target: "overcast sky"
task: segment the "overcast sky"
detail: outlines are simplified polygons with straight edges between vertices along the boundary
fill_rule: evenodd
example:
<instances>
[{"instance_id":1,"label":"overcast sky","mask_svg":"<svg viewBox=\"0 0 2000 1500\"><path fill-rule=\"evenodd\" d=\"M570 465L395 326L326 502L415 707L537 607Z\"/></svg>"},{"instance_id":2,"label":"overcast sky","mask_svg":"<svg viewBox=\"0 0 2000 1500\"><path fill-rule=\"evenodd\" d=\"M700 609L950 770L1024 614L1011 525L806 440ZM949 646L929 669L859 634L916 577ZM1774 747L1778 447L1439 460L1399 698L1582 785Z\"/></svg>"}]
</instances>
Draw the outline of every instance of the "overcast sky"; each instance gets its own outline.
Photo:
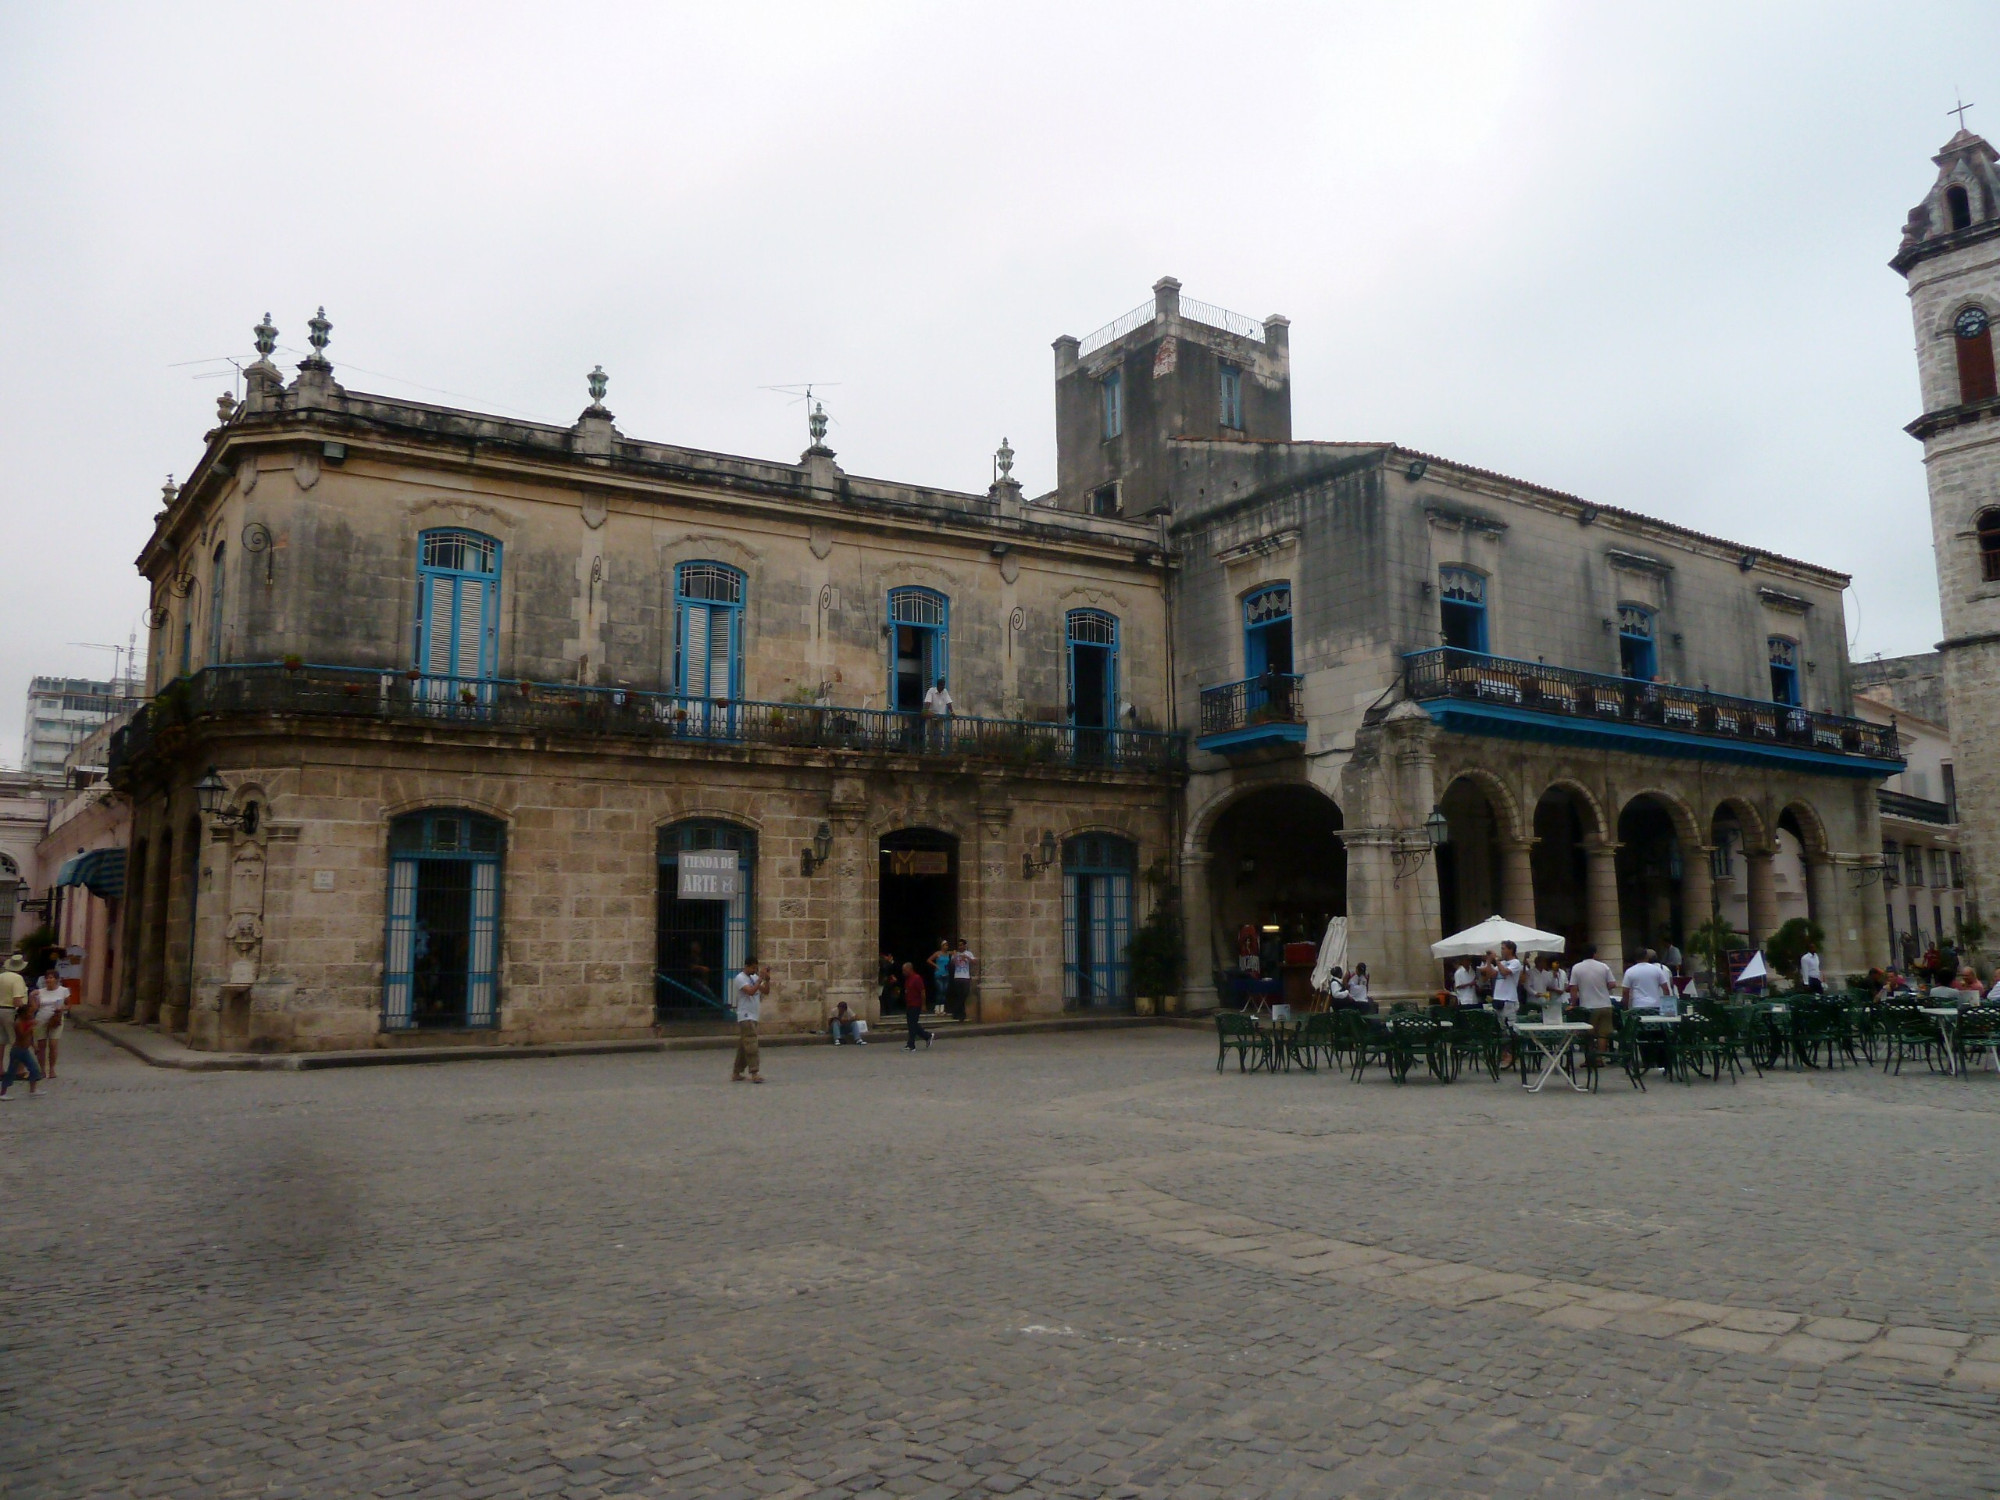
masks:
<instances>
[{"instance_id":1,"label":"overcast sky","mask_svg":"<svg viewBox=\"0 0 2000 1500\"><path fill-rule=\"evenodd\" d=\"M31 674L109 675L113 656L71 642L123 643L147 604L134 566L166 477L192 468L226 376L266 309L296 351L319 303L335 324L329 354L344 385L568 423L587 401L584 373L601 361L621 430L633 436L791 461L805 444L803 409L763 387L819 380L849 472L980 490L1004 434L1031 494L1053 485L1051 339L1086 332L1141 303L1163 273L1205 302L1291 318L1296 435L1399 442L1851 572L1847 619L1856 656L1928 649L1940 633L1919 446L1900 430L1919 410L1903 281L1885 264L1949 134L1955 88L1977 104L1968 123L2000 136L2000 7L1989 4L1611 5L941 5L250 6L203 4L0 6L0 763L18 764L23 694Z\"/></svg>"}]
</instances>

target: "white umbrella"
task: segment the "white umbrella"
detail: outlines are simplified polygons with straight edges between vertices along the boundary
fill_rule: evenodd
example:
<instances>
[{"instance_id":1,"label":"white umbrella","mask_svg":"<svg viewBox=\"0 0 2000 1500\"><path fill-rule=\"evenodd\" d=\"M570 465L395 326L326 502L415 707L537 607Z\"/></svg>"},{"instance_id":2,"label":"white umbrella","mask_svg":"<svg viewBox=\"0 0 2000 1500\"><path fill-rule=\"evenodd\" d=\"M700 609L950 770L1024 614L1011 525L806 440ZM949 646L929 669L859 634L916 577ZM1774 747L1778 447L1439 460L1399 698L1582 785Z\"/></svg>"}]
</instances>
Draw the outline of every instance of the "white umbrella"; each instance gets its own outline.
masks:
<instances>
[{"instance_id":1,"label":"white umbrella","mask_svg":"<svg viewBox=\"0 0 2000 1500\"><path fill-rule=\"evenodd\" d=\"M1326 992L1332 969L1336 966L1346 970L1349 921L1348 917L1341 916L1330 919L1317 955L1317 961L1311 977L1312 988L1317 992Z\"/></svg>"},{"instance_id":2,"label":"white umbrella","mask_svg":"<svg viewBox=\"0 0 2000 1500\"><path fill-rule=\"evenodd\" d=\"M1566 945L1563 936L1508 921L1497 915L1431 945L1434 958L1479 957L1490 951L1497 952L1503 942L1512 942L1520 954L1561 953Z\"/></svg>"}]
</instances>

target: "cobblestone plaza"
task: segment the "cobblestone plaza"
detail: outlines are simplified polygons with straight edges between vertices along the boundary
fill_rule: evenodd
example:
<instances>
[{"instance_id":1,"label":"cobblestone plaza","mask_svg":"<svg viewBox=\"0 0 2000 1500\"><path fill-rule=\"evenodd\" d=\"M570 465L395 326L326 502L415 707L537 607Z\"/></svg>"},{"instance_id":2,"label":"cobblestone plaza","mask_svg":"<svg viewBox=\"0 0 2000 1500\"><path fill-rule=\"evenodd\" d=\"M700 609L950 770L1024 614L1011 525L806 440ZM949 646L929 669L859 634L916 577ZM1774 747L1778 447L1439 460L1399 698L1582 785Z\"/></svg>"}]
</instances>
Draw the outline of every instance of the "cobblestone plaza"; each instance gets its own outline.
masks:
<instances>
[{"instance_id":1,"label":"cobblestone plaza","mask_svg":"<svg viewBox=\"0 0 2000 1500\"><path fill-rule=\"evenodd\" d=\"M61 1081L6 1107L1 1213L10 1313L0 1337L6 1495L794 1496L1020 1494L1187 1496L1621 1495L1974 1496L2000 1488L2000 1315L1991 1164L2000 1154L2000 1080L1867 1070L1529 1097L1511 1083L1349 1083L1341 1074L1215 1075L1212 1037L1162 1029L944 1041L934 1050L773 1048L764 1088L729 1085L727 1053L693 1052L325 1071L194 1074L151 1069L88 1035L71 1038Z\"/></svg>"}]
</instances>

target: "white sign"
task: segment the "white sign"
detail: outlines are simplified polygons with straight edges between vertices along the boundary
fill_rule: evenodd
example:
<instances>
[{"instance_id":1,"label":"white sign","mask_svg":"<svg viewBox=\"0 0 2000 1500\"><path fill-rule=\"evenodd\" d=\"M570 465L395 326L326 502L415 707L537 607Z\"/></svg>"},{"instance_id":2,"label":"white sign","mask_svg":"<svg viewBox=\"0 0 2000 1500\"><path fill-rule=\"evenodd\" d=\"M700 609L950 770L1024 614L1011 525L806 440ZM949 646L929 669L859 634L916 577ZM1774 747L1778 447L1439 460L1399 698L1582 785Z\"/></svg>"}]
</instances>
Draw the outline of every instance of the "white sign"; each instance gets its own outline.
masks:
<instances>
[{"instance_id":1,"label":"white sign","mask_svg":"<svg viewBox=\"0 0 2000 1500\"><path fill-rule=\"evenodd\" d=\"M677 857L678 877L677 896L684 900L727 900L741 895L741 876L738 854L734 851L682 852Z\"/></svg>"},{"instance_id":2,"label":"white sign","mask_svg":"<svg viewBox=\"0 0 2000 1500\"><path fill-rule=\"evenodd\" d=\"M311 889L318 893L333 892L336 887L335 871L331 869L319 869L312 872Z\"/></svg>"}]
</instances>

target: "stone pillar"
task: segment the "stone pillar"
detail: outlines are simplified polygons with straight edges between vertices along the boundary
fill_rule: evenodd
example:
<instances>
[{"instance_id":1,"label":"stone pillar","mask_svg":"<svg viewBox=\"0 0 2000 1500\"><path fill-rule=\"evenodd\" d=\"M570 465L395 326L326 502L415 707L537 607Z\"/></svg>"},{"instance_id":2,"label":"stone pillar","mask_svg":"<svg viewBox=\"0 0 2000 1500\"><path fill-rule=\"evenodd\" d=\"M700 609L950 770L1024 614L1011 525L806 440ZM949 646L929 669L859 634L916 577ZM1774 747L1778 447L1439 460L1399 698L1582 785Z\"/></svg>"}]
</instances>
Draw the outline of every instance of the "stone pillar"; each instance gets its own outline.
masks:
<instances>
[{"instance_id":1,"label":"stone pillar","mask_svg":"<svg viewBox=\"0 0 2000 1500\"><path fill-rule=\"evenodd\" d=\"M1882 877L1882 867L1879 855L1857 857L1855 872L1860 884L1853 897L1859 904L1860 949L1852 961L1850 972L1862 972L1872 966L1888 967L1893 960L1891 935L1886 908L1888 893Z\"/></svg>"},{"instance_id":2,"label":"stone pillar","mask_svg":"<svg viewBox=\"0 0 2000 1500\"><path fill-rule=\"evenodd\" d=\"M1533 878L1530 841L1502 842L1500 909L1507 920L1531 927L1536 925L1536 908Z\"/></svg>"},{"instance_id":3,"label":"stone pillar","mask_svg":"<svg viewBox=\"0 0 2000 1500\"><path fill-rule=\"evenodd\" d=\"M869 908L877 890L879 860L865 819L866 787L859 778L834 778L828 804L828 819L835 839L828 867L816 876L816 897L827 918L828 932L825 995L829 1014L844 999L856 1015L875 1023L881 1020L875 978L879 961L877 922Z\"/></svg>"},{"instance_id":4,"label":"stone pillar","mask_svg":"<svg viewBox=\"0 0 2000 1500\"><path fill-rule=\"evenodd\" d=\"M1013 962L1019 955L1015 945L1001 942L1002 935L1019 933L1024 914L1013 884L1019 877L1019 868L1008 869L1011 810L1003 777L983 778L977 813L978 842L974 851L977 894L969 941L978 958L972 996L968 1004L967 1021L991 1022L1017 1019L1019 1012L1013 996Z\"/></svg>"},{"instance_id":5,"label":"stone pillar","mask_svg":"<svg viewBox=\"0 0 2000 1500\"><path fill-rule=\"evenodd\" d=\"M1713 894L1712 874L1709 861L1711 851L1706 847L1698 846L1683 851L1683 870L1680 890L1684 929L1681 945L1685 953L1687 937L1709 920L1712 914Z\"/></svg>"},{"instance_id":6,"label":"stone pillar","mask_svg":"<svg viewBox=\"0 0 2000 1500\"><path fill-rule=\"evenodd\" d=\"M1745 853L1748 872L1747 910L1748 934L1752 947L1759 947L1775 932L1777 907L1774 865L1774 851L1770 849L1754 850L1746 848Z\"/></svg>"},{"instance_id":7,"label":"stone pillar","mask_svg":"<svg viewBox=\"0 0 2000 1500\"><path fill-rule=\"evenodd\" d=\"M1615 860L1617 844L1609 843L1588 848L1587 891L1587 916L1591 942L1597 946L1597 957L1612 969L1614 976L1622 975L1625 966Z\"/></svg>"},{"instance_id":8,"label":"stone pillar","mask_svg":"<svg viewBox=\"0 0 2000 1500\"><path fill-rule=\"evenodd\" d=\"M1185 1010L1199 1012L1213 1009L1224 1001L1215 988L1213 972L1221 957L1214 951L1213 931L1214 921L1208 877L1208 858L1205 851L1183 847L1179 863L1182 903L1183 969L1182 1005Z\"/></svg>"}]
</instances>

